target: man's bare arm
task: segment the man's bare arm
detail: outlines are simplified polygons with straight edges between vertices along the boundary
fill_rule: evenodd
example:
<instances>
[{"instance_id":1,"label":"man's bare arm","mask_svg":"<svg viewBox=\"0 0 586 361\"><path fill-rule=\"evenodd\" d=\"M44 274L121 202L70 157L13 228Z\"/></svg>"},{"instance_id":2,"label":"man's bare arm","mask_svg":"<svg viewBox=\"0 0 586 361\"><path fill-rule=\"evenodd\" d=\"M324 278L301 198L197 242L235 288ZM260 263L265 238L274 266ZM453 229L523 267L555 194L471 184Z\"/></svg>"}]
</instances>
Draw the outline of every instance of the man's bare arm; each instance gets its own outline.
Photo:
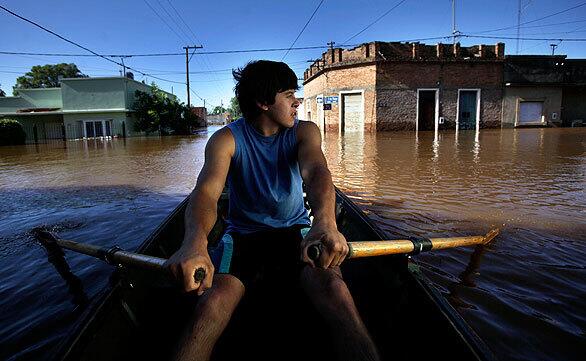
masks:
<instances>
[{"instance_id":1,"label":"man's bare arm","mask_svg":"<svg viewBox=\"0 0 586 361\"><path fill-rule=\"evenodd\" d=\"M235 148L234 140L230 131L225 128L213 134L206 146L204 165L200 173L195 187L190 196L185 215L185 233L182 245L178 251L173 254L167 262L168 267L178 279L182 280L186 291L197 290L199 294L211 287L214 269L207 251L207 237L216 222L217 214L217 202L224 187L230 164L231 158ZM207 277L200 283L195 283L193 276L196 269L201 267L205 269Z\"/></svg>"},{"instance_id":2,"label":"man's bare arm","mask_svg":"<svg viewBox=\"0 0 586 361\"><path fill-rule=\"evenodd\" d=\"M313 243L321 242L325 248L317 265L323 268L335 267L341 264L348 252L348 247L345 238L337 229L335 214L335 191L329 169L321 148L321 136L318 126L311 122L300 122L297 132L298 146L298 158L302 177L306 185L307 195L314 217L313 225L302 245L302 258L310 264L314 264L307 256L307 247Z\"/></svg>"}]
</instances>

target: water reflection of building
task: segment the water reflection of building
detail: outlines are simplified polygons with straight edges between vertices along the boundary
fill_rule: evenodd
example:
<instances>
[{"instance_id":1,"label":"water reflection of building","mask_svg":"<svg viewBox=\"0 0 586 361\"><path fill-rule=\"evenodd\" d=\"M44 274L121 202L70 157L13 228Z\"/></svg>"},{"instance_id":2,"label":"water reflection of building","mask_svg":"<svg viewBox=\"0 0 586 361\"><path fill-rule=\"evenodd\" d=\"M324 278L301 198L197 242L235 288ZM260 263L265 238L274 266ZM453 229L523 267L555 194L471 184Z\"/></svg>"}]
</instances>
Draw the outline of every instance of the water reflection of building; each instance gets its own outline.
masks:
<instances>
[{"instance_id":1,"label":"water reflection of building","mask_svg":"<svg viewBox=\"0 0 586 361\"><path fill-rule=\"evenodd\" d=\"M373 42L363 44L353 49L333 48L322 54L322 58L315 61L304 73L305 116L327 130L417 130L472 129L500 126L501 116L502 81L504 54L504 44L461 47L459 43L430 45L416 43Z\"/></svg>"},{"instance_id":2,"label":"water reflection of building","mask_svg":"<svg viewBox=\"0 0 586 361\"><path fill-rule=\"evenodd\" d=\"M39 140L93 138L120 136L131 136L143 134L134 130L135 114L133 107L136 99L135 94L137 90L149 93L153 90L150 86L126 77L102 77L100 78L69 78L61 80L61 87L57 88L29 89L19 89L19 96L0 98L0 118L6 117L16 119L22 124L27 135L26 142L35 142ZM175 98L172 94L161 92L167 96Z\"/></svg>"},{"instance_id":3,"label":"water reflection of building","mask_svg":"<svg viewBox=\"0 0 586 361\"><path fill-rule=\"evenodd\" d=\"M376 143L376 134L365 134L362 132L350 132L343 134L332 132L324 134L323 145L323 150L334 178L334 183L338 186L344 189L352 189L353 192L372 195L375 191L379 183L378 181L380 162L377 152Z\"/></svg>"}]
</instances>

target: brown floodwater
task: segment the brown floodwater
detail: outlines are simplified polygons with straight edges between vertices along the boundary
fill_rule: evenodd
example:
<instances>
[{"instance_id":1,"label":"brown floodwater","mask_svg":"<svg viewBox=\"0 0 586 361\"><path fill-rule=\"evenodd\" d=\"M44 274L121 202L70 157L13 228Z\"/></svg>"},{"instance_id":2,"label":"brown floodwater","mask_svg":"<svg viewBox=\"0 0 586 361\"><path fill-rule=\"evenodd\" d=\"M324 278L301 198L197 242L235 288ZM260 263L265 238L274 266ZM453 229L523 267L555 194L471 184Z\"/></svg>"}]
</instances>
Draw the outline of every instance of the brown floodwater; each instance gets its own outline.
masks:
<instances>
[{"instance_id":1,"label":"brown floodwater","mask_svg":"<svg viewBox=\"0 0 586 361\"><path fill-rule=\"evenodd\" d=\"M454 249L421 254L415 258L428 277L480 335L501 360L577 360L583 358L586 348L586 128L571 129L527 129L432 133L325 134L323 148L336 185L343 190L379 225L395 238L416 235L433 237L481 234L494 227L501 228L502 234L487 247ZM210 133L219 128L210 128L208 134L188 137L163 137L74 141L0 148L0 331L0 359L38 359L51 350L96 292L108 282L109 267L88 257L68 252L66 257L71 271L59 273L30 235L30 230L37 225L50 226L65 238L103 245L134 249L190 191L203 164L203 150Z\"/></svg>"}]
</instances>

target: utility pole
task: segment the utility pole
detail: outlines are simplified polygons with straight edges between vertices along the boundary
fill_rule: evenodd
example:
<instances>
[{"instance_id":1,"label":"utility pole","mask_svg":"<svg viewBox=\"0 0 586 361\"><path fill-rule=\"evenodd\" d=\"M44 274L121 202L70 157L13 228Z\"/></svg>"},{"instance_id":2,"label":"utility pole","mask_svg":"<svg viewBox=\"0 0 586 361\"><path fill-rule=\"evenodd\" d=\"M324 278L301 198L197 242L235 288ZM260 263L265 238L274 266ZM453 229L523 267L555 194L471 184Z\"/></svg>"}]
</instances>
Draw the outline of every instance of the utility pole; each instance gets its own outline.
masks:
<instances>
[{"instance_id":1,"label":"utility pole","mask_svg":"<svg viewBox=\"0 0 586 361\"><path fill-rule=\"evenodd\" d=\"M190 92L189 71L189 52L190 48L195 50L199 48L203 48L203 46L187 46L182 48L186 49L185 50L186 56L186 76L187 96L187 104L189 109L191 107L190 102Z\"/></svg>"},{"instance_id":2,"label":"utility pole","mask_svg":"<svg viewBox=\"0 0 586 361\"><path fill-rule=\"evenodd\" d=\"M555 48L559 45L557 44L551 43L550 45L552 49L552 56L556 55L555 54Z\"/></svg>"},{"instance_id":3,"label":"utility pole","mask_svg":"<svg viewBox=\"0 0 586 361\"><path fill-rule=\"evenodd\" d=\"M332 51L332 56L335 56L333 55L334 53L334 44L337 42L333 41L331 41L327 44L330 46L330 50Z\"/></svg>"},{"instance_id":4,"label":"utility pole","mask_svg":"<svg viewBox=\"0 0 586 361\"><path fill-rule=\"evenodd\" d=\"M121 59L121 62L123 67L123 71L122 76L125 77L126 77L126 68L124 62L124 57L119 58Z\"/></svg>"}]
</instances>

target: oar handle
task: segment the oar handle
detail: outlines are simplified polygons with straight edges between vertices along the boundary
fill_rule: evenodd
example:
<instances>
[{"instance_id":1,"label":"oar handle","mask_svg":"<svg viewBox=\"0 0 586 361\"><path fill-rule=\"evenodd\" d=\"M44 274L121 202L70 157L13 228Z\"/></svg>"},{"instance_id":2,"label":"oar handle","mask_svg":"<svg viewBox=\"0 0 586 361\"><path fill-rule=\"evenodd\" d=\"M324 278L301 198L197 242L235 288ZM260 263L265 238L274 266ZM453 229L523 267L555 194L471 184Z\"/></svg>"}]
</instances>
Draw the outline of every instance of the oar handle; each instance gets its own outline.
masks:
<instances>
[{"instance_id":1,"label":"oar handle","mask_svg":"<svg viewBox=\"0 0 586 361\"><path fill-rule=\"evenodd\" d=\"M308 247L307 252L308 257L313 261L317 261L319 258L321 254L321 252L322 244L320 243L316 244L313 244Z\"/></svg>"},{"instance_id":2,"label":"oar handle","mask_svg":"<svg viewBox=\"0 0 586 361\"><path fill-rule=\"evenodd\" d=\"M416 254L433 249L438 250L449 248L482 244L487 244L499 234L499 229L493 229L483 236L454 237L448 238L426 238L414 237L408 240L386 240L372 241L348 242L349 251L346 257L346 259L398 254ZM307 250L308 258L316 262L320 257L323 245L320 242L309 246Z\"/></svg>"},{"instance_id":3,"label":"oar handle","mask_svg":"<svg viewBox=\"0 0 586 361\"><path fill-rule=\"evenodd\" d=\"M123 250L115 246L108 249L93 245L80 243L73 241L61 239L52 233L43 229L37 228L32 231L42 244L55 248L55 245L71 250L104 260L108 263L116 265L116 264L129 265L134 267L159 271L167 270L165 266L166 259L142 254L135 253ZM201 267L194 271L194 281L198 283L205 279L206 273L205 269Z\"/></svg>"},{"instance_id":4,"label":"oar handle","mask_svg":"<svg viewBox=\"0 0 586 361\"><path fill-rule=\"evenodd\" d=\"M194 274L194 279L196 283L198 283L204 280L206 275L206 272L204 268L201 267L197 269L196 270Z\"/></svg>"}]
</instances>

